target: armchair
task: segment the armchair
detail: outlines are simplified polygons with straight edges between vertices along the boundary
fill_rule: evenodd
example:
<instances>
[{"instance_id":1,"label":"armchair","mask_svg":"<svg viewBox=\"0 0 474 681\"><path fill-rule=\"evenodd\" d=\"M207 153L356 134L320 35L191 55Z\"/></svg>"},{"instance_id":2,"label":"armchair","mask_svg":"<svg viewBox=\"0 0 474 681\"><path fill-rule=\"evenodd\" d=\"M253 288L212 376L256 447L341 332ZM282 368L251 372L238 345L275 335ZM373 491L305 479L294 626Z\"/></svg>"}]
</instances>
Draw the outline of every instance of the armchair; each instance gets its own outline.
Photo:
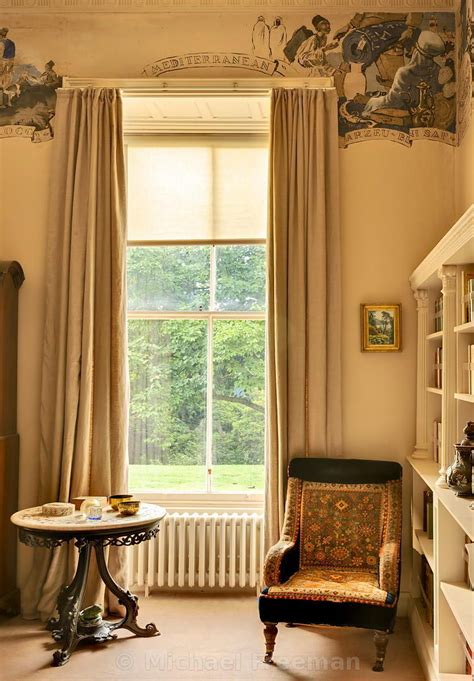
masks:
<instances>
[{"instance_id":1,"label":"armchair","mask_svg":"<svg viewBox=\"0 0 474 681\"><path fill-rule=\"evenodd\" d=\"M322 458L295 458L290 462L284 523L280 539L267 553L264 568L264 587L259 598L259 614L264 626L266 649L265 662L272 662L278 623L318 624L367 628L375 630L376 661L373 670L382 672L389 634L393 632L399 595L402 509L401 492L402 468L397 462Z\"/></svg>"}]
</instances>

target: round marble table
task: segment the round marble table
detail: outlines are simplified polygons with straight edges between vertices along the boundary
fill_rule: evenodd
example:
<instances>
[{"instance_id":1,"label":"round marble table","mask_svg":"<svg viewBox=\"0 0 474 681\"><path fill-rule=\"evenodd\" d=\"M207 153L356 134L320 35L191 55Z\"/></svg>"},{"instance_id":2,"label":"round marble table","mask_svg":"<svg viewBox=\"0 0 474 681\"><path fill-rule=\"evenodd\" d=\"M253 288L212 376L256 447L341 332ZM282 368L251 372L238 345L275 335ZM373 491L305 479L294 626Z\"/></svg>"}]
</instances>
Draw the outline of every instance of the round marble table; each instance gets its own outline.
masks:
<instances>
[{"instance_id":1,"label":"round marble table","mask_svg":"<svg viewBox=\"0 0 474 681\"><path fill-rule=\"evenodd\" d=\"M136 515L124 517L109 507L104 507L102 520L87 520L79 511L70 516L48 517L43 515L41 506L19 511L11 516L11 521L19 527L19 539L23 544L51 549L73 540L79 552L77 568L71 583L63 587L59 595L57 605L58 617L49 619L47 626L55 641L62 641L62 648L54 652L52 666L59 666L65 664L80 641L102 642L116 637L115 629L126 628L139 636L152 636L160 634L152 622L143 628L137 624L138 598L117 584L108 571L104 551L106 546L131 546L153 538L158 533L160 520L166 515L166 510L157 505L142 503ZM95 552L99 573L106 587L115 595L126 610L125 616L117 622L106 621L89 608L81 611L81 605L86 583L92 548Z\"/></svg>"}]
</instances>

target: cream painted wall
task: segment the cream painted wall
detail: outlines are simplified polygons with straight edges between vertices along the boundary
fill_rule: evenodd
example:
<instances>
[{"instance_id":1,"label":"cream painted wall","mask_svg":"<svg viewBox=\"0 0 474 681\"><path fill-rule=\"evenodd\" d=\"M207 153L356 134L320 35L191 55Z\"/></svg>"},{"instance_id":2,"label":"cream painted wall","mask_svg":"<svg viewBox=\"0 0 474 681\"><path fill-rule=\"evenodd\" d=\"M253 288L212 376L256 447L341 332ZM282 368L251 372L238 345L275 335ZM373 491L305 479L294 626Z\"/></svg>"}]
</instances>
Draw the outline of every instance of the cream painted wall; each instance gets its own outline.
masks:
<instances>
[{"instance_id":1,"label":"cream painted wall","mask_svg":"<svg viewBox=\"0 0 474 681\"><path fill-rule=\"evenodd\" d=\"M0 153L0 203L2 210L0 221L0 259L8 260L13 259L20 261L25 273L25 281L20 291L19 310L18 387L18 431L20 435L20 470L19 507L31 506L36 503L35 491L38 471L40 387L41 355L45 294L47 219L47 199L49 187L50 160L54 142L42 144L33 144L25 139L1 140ZM20 567L22 576L26 574L32 552L21 545Z\"/></svg>"},{"instance_id":2,"label":"cream painted wall","mask_svg":"<svg viewBox=\"0 0 474 681\"><path fill-rule=\"evenodd\" d=\"M356 145L340 152L344 322L343 327L343 436L345 454L356 458L393 459L402 463L412 453L415 437L416 317L414 300L408 281L409 274L452 224L454 216L453 174L454 170L454 154L452 149L432 142L421 141L409 150L386 142L373 142ZM380 302L402 303L402 352L377 355L360 352L360 303L375 303ZM402 574L402 590L409 590L411 552L409 522L404 523L404 546L405 568ZM405 465L404 504L405 519L410 518L410 467Z\"/></svg>"},{"instance_id":3,"label":"cream painted wall","mask_svg":"<svg viewBox=\"0 0 474 681\"><path fill-rule=\"evenodd\" d=\"M343 247L344 334L343 341L343 428L346 455L367 458L389 458L403 462L412 449L415 435L415 398L416 324L414 303L408 283L409 273L454 222L460 205L466 201L467 191L454 189L455 170L472 162L467 145L461 152L435 142L418 141L409 149L389 141L368 141L341 151L341 198ZM19 396L19 430L21 438L20 484L20 507L35 503L39 431L41 345L45 291L48 185L54 141L36 145L24 139L0 140L0 257L19 259L27 275L20 301ZM183 34L183 15L58 15L54 17L37 15L5 16L5 24L15 31L21 59L40 65L52 57L57 62L57 72L73 76L138 77L143 66L156 58L177 52L178 37L183 53L203 49L202 33L212 36L212 49L239 49L243 40L234 40L232 32L219 31L222 15L193 15L188 18L191 28ZM383 301L403 303L403 352L376 356L360 353L359 303ZM244 31L250 50L250 33L255 14L239 13L231 21L232 31ZM130 35L143 35L130 50ZM20 577L24 577L28 565L24 561ZM312 16L311 11L299 15L306 20ZM405 572L404 589L410 573Z\"/></svg>"},{"instance_id":4,"label":"cream painted wall","mask_svg":"<svg viewBox=\"0 0 474 681\"><path fill-rule=\"evenodd\" d=\"M460 217L465 211L474 201L474 125L471 124L460 146L456 149L455 186L456 216ZM474 117L474 98L473 101L473 115Z\"/></svg>"}]
</instances>

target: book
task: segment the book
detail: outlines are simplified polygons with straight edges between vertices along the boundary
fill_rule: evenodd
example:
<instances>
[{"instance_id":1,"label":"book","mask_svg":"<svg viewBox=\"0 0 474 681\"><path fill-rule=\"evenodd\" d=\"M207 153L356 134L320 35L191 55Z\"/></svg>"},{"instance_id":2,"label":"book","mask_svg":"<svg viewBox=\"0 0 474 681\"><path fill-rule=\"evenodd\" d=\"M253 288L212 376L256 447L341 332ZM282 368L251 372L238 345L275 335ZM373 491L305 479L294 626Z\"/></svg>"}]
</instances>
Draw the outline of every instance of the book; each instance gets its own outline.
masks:
<instances>
[{"instance_id":1,"label":"book","mask_svg":"<svg viewBox=\"0 0 474 681\"><path fill-rule=\"evenodd\" d=\"M435 375L435 387L441 390L442 386L442 371L443 367L442 362L442 347L437 347L435 353L434 373Z\"/></svg>"},{"instance_id":2,"label":"book","mask_svg":"<svg viewBox=\"0 0 474 681\"><path fill-rule=\"evenodd\" d=\"M438 463L440 459L441 445L441 438L442 434L441 427L441 422L437 420L433 420L432 433L433 456L433 460Z\"/></svg>"},{"instance_id":3,"label":"book","mask_svg":"<svg viewBox=\"0 0 474 681\"><path fill-rule=\"evenodd\" d=\"M474 345L468 345L468 390L469 394L474 394Z\"/></svg>"},{"instance_id":4,"label":"book","mask_svg":"<svg viewBox=\"0 0 474 681\"><path fill-rule=\"evenodd\" d=\"M442 296L434 301L434 328L435 332L442 331L443 329L443 298Z\"/></svg>"},{"instance_id":5,"label":"book","mask_svg":"<svg viewBox=\"0 0 474 681\"><path fill-rule=\"evenodd\" d=\"M470 280L474 279L474 271L464 270L462 272L462 284L461 288L462 292L462 307L463 313L462 318L464 324L473 320L470 315L469 286Z\"/></svg>"},{"instance_id":6,"label":"book","mask_svg":"<svg viewBox=\"0 0 474 681\"><path fill-rule=\"evenodd\" d=\"M424 605L425 619L432 628L434 619L434 609L433 602L434 586L433 573L424 555L421 557L420 572L418 579L423 607Z\"/></svg>"},{"instance_id":7,"label":"book","mask_svg":"<svg viewBox=\"0 0 474 681\"><path fill-rule=\"evenodd\" d=\"M423 531L427 533L429 539L433 539L433 494L431 490L425 490L423 493Z\"/></svg>"},{"instance_id":8,"label":"book","mask_svg":"<svg viewBox=\"0 0 474 681\"><path fill-rule=\"evenodd\" d=\"M441 458L442 440L442 423L440 420L438 423L438 427L437 448L437 457L436 462L439 462Z\"/></svg>"},{"instance_id":9,"label":"book","mask_svg":"<svg viewBox=\"0 0 474 681\"><path fill-rule=\"evenodd\" d=\"M464 581L473 592L474 590L474 544L466 534L465 536L465 546L464 557L465 561L464 566Z\"/></svg>"},{"instance_id":10,"label":"book","mask_svg":"<svg viewBox=\"0 0 474 681\"><path fill-rule=\"evenodd\" d=\"M473 321L474 319L474 279L469 279L468 282L468 293L469 315L469 321Z\"/></svg>"},{"instance_id":11,"label":"book","mask_svg":"<svg viewBox=\"0 0 474 681\"><path fill-rule=\"evenodd\" d=\"M428 501L427 506L427 533L428 539L433 539L433 501L431 497L431 501Z\"/></svg>"},{"instance_id":12,"label":"book","mask_svg":"<svg viewBox=\"0 0 474 681\"><path fill-rule=\"evenodd\" d=\"M465 639L462 633L460 631L459 634L461 640L461 644L466 658L465 671L467 675L472 675L474 665L474 661L472 652L471 648Z\"/></svg>"}]
</instances>

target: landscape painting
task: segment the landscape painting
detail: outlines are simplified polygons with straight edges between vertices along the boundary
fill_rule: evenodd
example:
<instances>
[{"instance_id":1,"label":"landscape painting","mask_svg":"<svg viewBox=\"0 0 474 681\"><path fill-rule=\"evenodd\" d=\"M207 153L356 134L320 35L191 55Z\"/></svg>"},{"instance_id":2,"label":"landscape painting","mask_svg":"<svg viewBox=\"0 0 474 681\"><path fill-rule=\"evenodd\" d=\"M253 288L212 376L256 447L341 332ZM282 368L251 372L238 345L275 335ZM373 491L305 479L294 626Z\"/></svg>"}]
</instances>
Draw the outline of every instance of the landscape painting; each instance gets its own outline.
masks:
<instances>
[{"instance_id":1,"label":"landscape painting","mask_svg":"<svg viewBox=\"0 0 474 681\"><path fill-rule=\"evenodd\" d=\"M361 304L361 334L362 338L361 347L362 351L398 351L401 349L400 318L400 304L381 304L377 305Z\"/></svg>"}]
</instances>

